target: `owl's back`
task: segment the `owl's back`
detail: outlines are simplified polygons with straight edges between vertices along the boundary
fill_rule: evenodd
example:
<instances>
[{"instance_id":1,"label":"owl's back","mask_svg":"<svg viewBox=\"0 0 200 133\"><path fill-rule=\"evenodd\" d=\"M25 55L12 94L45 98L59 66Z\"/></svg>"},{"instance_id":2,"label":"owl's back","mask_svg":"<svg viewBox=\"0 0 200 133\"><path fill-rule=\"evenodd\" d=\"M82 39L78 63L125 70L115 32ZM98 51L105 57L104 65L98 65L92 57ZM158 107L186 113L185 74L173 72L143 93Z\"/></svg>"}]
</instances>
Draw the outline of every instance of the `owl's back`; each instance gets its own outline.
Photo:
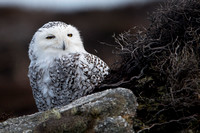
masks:
<instances>
[{"instance_id":1,"label":"owl's back","mask_svg":"<svg viewBox=\"0 0 200 133\"><path fill-rule=\"evenodd\" d=\"M37 60L32 61L29 67L29 77L34 96L37 106L40 111L67 104L81 97L86 95L87 93L92 91L98 84L102 82L105 77L108 73L108 66L101 59L94 55L87 53L74 53L72 54L64 55L58 58L55 58L50 61L45 61L38 63Z\"/></svg>"}]
</instances>

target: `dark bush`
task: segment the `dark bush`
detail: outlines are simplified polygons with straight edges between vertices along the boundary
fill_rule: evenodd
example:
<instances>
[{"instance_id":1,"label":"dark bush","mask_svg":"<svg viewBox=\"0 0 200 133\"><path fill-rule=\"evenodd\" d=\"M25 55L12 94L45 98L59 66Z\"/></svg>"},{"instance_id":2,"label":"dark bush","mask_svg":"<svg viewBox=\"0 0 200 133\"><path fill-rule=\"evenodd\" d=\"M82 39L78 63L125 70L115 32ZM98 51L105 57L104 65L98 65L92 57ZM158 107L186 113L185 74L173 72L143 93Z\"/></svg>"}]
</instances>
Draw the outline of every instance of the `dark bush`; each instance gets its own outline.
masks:
<instances>
[{"instance_id":1,"label":"dark bush","mask_svg":"<svg viewBox=\"0 0 200 133\"><path fill-rule=\"evenodd\" d=\"M162 7L151 15L149 19L151 23L148 29L144 29L134 28L127 32L123 33L116 37L116 41L119 45L118 49L118 53L121 57L121 61L114 64L114 68L101 86L97 90L102 90L107 88L122 87L130 88L134 93L137 96L139 105L137 112L137 116L134 120L134 129L139 132L175 132L183 131L200 132L200 47L200 0L174 0L165 2ZM133 31L137 29L138 31L136 35Z\"/></svg>"}]
</instances>

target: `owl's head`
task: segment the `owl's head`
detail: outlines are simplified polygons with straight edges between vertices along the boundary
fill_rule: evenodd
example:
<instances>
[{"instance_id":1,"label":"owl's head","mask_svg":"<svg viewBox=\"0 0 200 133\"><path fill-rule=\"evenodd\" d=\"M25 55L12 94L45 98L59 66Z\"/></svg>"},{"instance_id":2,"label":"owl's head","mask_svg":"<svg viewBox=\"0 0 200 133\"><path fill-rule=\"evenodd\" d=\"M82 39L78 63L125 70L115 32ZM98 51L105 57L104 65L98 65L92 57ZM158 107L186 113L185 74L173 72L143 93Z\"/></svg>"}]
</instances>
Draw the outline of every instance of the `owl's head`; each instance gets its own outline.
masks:
<instances>
[{"instance_id":1,"label":"owl's head","mask_svg":"<svg viewBox=\"0 0 200 133\"><path fill-rule=\"evenodd\" d=\"M83 43L80 36L79 31L74 27L63 22L58 21L54 21L45 24L40 28L37 31L34 35L32 40L30 44L29 55L31 56L30 54L34 53L35 57L36 56L54 55L59 54L73 53L80 52L86 52L84 48Z\"/></svg>"}]
</instances>

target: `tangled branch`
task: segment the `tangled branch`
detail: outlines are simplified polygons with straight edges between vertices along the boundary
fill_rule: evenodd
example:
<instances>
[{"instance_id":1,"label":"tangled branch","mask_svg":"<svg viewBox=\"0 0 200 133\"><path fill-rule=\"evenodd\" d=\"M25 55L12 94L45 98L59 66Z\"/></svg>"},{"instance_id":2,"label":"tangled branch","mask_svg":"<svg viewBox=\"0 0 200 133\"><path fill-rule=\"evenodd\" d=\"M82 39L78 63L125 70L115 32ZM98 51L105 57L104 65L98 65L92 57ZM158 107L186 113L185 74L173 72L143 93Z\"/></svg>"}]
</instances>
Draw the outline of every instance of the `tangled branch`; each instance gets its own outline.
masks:
<instances>
[{"instance_id":1,"label":"tangled branch","mask_svg":"<svg viewBox=\"0 0 200 133\"><path fill-rule=\"evenodd\" d=\"M123 33L116 37L116 41L119 45L118 52L122 58L118 68L111 71L111 73L104 82L97 90L102 90L106 88L123 87L130 88L138 98L139 105L136 119L135 117L134 129L140 132L150 132L171 131L192 130L195 132L199 131L200 119L200 0L171 0L166 2L161 8L154 12L150 18L151 24L148 29L142 29L138 28L138 32L134 34L132 30ZM179 122L184 121L184 124Z\"/></svg>"}]
</instances>

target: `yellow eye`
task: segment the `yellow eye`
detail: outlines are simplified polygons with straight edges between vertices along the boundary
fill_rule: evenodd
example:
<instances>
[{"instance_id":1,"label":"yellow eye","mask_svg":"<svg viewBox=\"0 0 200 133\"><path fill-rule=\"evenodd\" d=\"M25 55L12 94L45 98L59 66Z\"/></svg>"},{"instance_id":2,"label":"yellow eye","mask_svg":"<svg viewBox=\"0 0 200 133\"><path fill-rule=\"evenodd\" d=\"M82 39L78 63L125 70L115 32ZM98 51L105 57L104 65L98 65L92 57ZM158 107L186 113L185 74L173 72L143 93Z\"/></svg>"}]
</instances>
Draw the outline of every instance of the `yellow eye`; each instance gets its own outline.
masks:
<instances>
[{"instance_id":1,"label":"yellow eye","mask_svg":"<svg viewBox=\"0 0 200 133\"><path fill-rule=\"evenodd\" d=\"M72 37L74 35L72 34L67 34L68 37Z\"/></svg>"}]
</instances>

